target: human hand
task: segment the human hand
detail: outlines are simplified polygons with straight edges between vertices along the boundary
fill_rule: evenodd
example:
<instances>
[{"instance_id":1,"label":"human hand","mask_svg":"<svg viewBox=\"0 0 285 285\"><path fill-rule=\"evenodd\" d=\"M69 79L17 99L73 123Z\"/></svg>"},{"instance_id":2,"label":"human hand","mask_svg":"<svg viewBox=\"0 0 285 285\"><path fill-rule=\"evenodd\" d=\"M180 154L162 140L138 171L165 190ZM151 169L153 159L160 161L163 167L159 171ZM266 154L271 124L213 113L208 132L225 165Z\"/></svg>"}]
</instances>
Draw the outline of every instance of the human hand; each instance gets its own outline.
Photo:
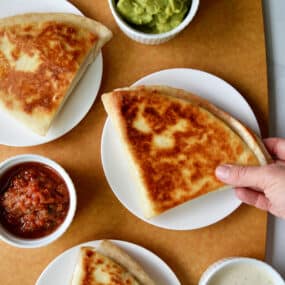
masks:
<instances>
[{"instance_id":1,"label":"human hand","mask_svg":"<svg viewBox=\"0 0 285 285\"><path fill-rule=\"evenodd\" d=\"M224 165L217 167L216 172L216 177L225 183L234 186L237 197L246 204L252 205L263 210L267 210L274 215L285 219L285 139L279 138L269 138L264 140L264 143L274 160L272 164L261 166L246 166Z\"/></svg>"}]
</instances>

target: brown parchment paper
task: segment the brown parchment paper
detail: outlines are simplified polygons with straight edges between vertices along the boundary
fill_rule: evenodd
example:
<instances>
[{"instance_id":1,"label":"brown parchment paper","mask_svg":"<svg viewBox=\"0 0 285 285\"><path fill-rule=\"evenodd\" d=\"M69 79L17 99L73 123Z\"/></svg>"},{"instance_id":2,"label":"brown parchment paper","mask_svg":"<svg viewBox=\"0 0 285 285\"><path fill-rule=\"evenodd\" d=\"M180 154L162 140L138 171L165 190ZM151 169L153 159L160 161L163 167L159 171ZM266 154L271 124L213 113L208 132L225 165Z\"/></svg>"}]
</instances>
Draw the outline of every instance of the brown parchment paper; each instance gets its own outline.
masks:
<instances>
[{"instance_id":1,"label":"brown parchment paper","mask_svg":"<svg viewBox=\"0 0 285 285\"><path fill-rule=\"evenodd\" d=\"M78 198L78 206L75 218L70 228L58 241L46 247L38 249L18 249L0 242L0 284L11 285L27 285L34 284L40 274L51 260L68 248L82 242L105 238L120 239L134 242L151 250L162 258L175 272L182 284L197 284L201 274L211 263L221 258L231 256L247 256L263 259L265 252L266 224L266 213L244 205L228 217L218 223L205 228L191 231L173 231L161 229L145 223L128 212L117 200L107 184L102 168L100 157L101 132L106 117L99 95L94 105L82 122L73 130L58 140L41 146L26 148L19 148L0 146L0 161L17 154L32 153L44 155L59 162L70 174L76 186ZM241 92L253 109L258 119L263 135L267 134L268 106L267 80L262 8L260 0L202 0L198 14L188 28L170 42L157 46L144 46L129 39L119 30L112 17L106 0L73 0L72 2L86 15L102 22L114 32L114 39L103 48L104 64L104 74L100 93L131 84L143 76L162 69L178 67L186 67L200 69L214 74L226 80Z\"/></svg>"}]
</instances>

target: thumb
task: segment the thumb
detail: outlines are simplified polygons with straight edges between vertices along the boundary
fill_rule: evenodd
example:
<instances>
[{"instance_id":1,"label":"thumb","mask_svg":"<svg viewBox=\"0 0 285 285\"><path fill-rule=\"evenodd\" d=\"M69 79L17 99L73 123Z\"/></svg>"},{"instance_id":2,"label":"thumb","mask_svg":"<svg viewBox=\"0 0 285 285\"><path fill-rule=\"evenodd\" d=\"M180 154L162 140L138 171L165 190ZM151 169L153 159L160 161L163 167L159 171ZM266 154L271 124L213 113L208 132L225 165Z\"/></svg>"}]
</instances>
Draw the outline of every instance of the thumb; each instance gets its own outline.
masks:
<instances>
[{"instance_id":1,"label":"thumb","mask_svg":"<svg viewBox=\"0 0 285 285\"><path fill-rule=\"evenodd\" d=\"M228 184L238 187L251 187L260 190L266 189L266 183L265 183L267 175L268 174L265 167L259 166L243 166L229 165L225 164L227 165L222 165L217 167L215 173L218 179Z\"/></svg>"}]
</instances>

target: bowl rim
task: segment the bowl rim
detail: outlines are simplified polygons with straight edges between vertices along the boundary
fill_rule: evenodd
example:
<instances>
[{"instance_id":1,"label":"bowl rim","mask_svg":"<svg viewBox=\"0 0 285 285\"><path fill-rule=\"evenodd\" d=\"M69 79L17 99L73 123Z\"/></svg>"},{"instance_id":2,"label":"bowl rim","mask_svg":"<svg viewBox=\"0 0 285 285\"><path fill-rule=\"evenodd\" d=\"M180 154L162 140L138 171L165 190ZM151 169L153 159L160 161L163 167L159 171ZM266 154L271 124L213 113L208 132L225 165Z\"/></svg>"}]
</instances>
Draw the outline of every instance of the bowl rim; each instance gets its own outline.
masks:
<instances>
[{"instance_id":1,"label":"bowl rim","mask_svg":"<svg viewBox=\"0 0 285 285\"><path fill-rule=\"evenodd\" d=\"M269 264L261 260L255 258L247 257L229 257L217 261L208 267L201 276L198 285L207 285L208 283L214 275L222 269L232 264L249 263L254 264L265 269L274 279L274 281L277 281L279 285L283 285L285 284L284 280L278 271Z\"/></svg>"},{"instance_id":2,"label":"bowl rim","mask_svg":"<svg viewBox=\"0 0 285 285\"><path fill-rule=\"evenodd\" d=\"M10 168L19 164L27 162L35 162L44 164L52 168L59 175L60 175L65 182L66 183L69 195L69 208L66 216L64 220L60 226L54 231L46 236L38 238L32 239L22 238L12 234L7 230L0 224L0 240L4 241L10 245L20 248L33 248L42 247L47 245L53 242L59 238L64 234L71 224L75 215L77 203L77 197L75 188L72 180L69 175L66 171L60 164L53 160L44 156L35 154L23 154L10 157L0 163L0 177Z\"/></svg>"},{"instance_id":3,"label":"bowl rim","mask_svg":"<svg viewBox=\"0 0 285 285\"><path fill-rule=\"evenodd\" d=\"M109 6L114 17L116 21L119 25L124 27L128 33L142 37L149 40L154 39L160 39L167 38L169 37L177 34L187 27L197 13L200 4L200 0L192 0L190 8L187 14L181 23L177 26L169 31L162 33L153 34L141 32L142 31L137 30L127 23L121 16L118 12L115 6L115 0L108 0Z\"/></svg>"}]
</instances>

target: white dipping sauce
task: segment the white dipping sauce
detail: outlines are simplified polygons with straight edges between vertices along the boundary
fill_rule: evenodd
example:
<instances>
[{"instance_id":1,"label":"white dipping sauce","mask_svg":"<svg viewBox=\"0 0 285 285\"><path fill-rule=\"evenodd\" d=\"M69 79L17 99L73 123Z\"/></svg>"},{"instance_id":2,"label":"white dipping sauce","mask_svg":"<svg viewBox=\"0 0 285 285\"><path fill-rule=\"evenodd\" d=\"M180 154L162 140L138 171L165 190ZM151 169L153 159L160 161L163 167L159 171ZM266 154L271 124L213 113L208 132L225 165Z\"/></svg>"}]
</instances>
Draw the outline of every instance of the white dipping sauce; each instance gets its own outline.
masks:
<instances>
[{"instance_id":1,"label":"white dipping sauce","mask_svg":"<svg viewBox=\"0 0 285 285\"><path fill-rule=\"evenodd\" d=\"M207 285L275 285L274 281L270 274L263 268L262 268L250 263L232 263L222 268L216 273L213 276L207 283Z\"/></svg>"}]
</instances>

